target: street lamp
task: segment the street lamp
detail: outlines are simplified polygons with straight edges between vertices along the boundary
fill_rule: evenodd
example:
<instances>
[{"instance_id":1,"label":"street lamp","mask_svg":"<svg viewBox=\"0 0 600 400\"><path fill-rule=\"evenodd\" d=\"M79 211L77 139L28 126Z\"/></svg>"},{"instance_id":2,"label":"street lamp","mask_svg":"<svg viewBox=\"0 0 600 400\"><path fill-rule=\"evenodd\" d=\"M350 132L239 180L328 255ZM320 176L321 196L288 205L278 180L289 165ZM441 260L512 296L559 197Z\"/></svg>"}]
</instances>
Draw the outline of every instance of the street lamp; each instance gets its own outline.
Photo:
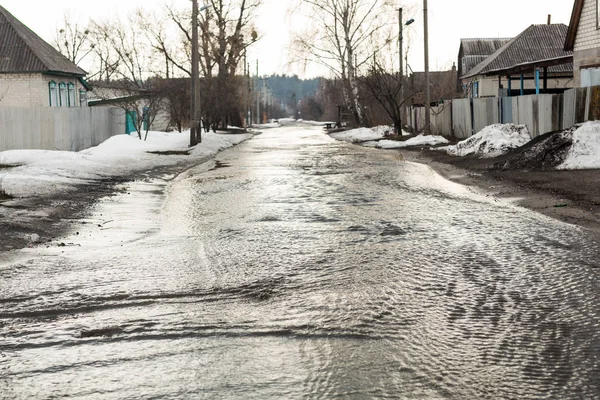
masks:
<instances>
[{"instance_id":1,"label":"street lamp","mask_svg":"<svg viewBox=\"0 0 600 400\"><path fill-rule=\"evenodd\" d=\"M403 67L403 26L407 26L413 23L415 19L411 18L403 24L403 9L399 7L399 73L398 77L400 85L400 89L402 94L402 101L404 101L404 97L405 89L404 91L403 72L404 68ZM396 132L401 136L402 123L400 121L400 132ZM401 117L403 117L404 112L402 112L402 106L400 106Z\"/></svg>"},{"instance_id":2,"label":"street lamp","mask_svg":"<svg viewBox=\"0 0 600 400\"><path fill-rule=\"evenodd\" d=\"M402 79L403 69L403 26L408 26L414 22L416 21L412 18L408 20L403 24L403 8L399 8L399 67L400 79Z\"/></svg>"},{"instance_id":3,"label":"street lamp","mask_svg":"<svg viewBox=\"0 0 600 400\"><path fill-rule=\"evenodd\" d=\"M198 145L198 137L201 143L201 130L199 127L198 118L200 117L199 112L199 72L198 29L198 15L200 11L203 11L211 7L211 5L204 5L198 9L198 0L192 0L192 57L190 107L190 146Z\"/></svg>"}]
</instances>

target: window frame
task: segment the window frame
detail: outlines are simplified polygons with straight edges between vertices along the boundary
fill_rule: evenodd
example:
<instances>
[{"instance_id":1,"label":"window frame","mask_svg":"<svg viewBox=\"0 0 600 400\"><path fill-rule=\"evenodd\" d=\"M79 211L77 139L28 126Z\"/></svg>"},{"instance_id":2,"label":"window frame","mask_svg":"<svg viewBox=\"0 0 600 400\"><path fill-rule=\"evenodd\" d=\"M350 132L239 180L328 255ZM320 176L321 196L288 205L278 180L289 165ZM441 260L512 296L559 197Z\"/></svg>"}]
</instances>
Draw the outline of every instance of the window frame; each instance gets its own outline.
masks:
<instances>
[{"instance_id":1,"label":"window frame","mask_svg":"<svg viewBox=\"0 0 600 400\"><path fill-rule=\"evenodd\" d=\"M50 107L58 107L59 105L59 101L58 86L56 82L57 81L52 80L48 82L49 98L49 103Z\"/></svg>"},{"instance_id":2,"label":"window frame","mask_svg":"<svg viewBox=\"0 0 600 400\"><path fill-rule=\"evenodd\" d=\"M67 86L64 82L60 82L58 85L59 99L60 107L62 107L66 106L65 101L66 100L68 105L68 97ZM64 90L64 94L63 96L63 92Z\"/></svg>"},{"instance_id":3,"label":"window frame","mask_svg":"<svg viewBox=\"0 0 600 400\"><path fill-rule=\"evenodd\" d=\"M68 107L75 107L77 104L76 100L76 96L75 85L71 82L70 81L67 85Z\"/></svg>"},{"instance_id":4,"label":"window frame","mask_svg":"<svg viewBox=\"0 0 600 400\"><path fill-rule=\"evenodd\" d=\"M79 103L80 107L84 107L88 106L87 92L84 88L80 88L79 91Z\"/></svg>"}]
</instances>

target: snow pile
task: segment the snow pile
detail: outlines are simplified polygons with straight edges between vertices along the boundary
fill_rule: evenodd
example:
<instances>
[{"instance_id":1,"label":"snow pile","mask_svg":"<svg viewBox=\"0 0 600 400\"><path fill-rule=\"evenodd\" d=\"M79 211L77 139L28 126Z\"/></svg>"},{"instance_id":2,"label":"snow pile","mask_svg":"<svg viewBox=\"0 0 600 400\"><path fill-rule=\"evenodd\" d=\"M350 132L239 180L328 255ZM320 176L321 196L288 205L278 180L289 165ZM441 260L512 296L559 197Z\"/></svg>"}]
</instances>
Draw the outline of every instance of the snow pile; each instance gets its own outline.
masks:
<instances>
[{"instance_id":1,"label":"snow pile","mask_svg":"<svg viewBox=\"0 0 600 400\"><path fill-rule=\"evenodd\" d=\"M582 124L573 134L573 143L567 154L563 163L556 168L564 170L583 169L600 169L600 121L594 121Z\"/></svg>"},{"instance_id":2,"label":"snow pile","mask_svg":"<svg viewBox=\"0 0 600 400\"><path fill-rule=\"evenodd\" d=\"M356 143L377 140L384 138L384 131L381 129L359 128L355 129L331 134L331 137L335 138L335 139L352 143Z\"/></svg>"},{"instance_id":3,"label":"snow pile","mask_svg":"<svg viewBox=\"0 0 600 400\"><path fill-rule=\"evenodd\" d=\"M521 147L530 141L531 137L527 128L525 125L504 124L493 124L483 129L475 135L452 146L438 148L438 150L444 150L449 154L457 156L462 156L473 155L486 158L492 158L502 155L515 148Z\"/></svg>"},{"instance_id":4,"label":"snow pile","mask_svg":"<svg viewBox=\"0 0 600 400\"><path fill-rule=\"evenodd\" d=\"M122 176L160 166L172 165L185 161L194 161L221 151L253 136L249 134L224 135L211 133L202 133L202 143L189 149L189 131L181 133L150 132L147 141L141 141L137 137L128 135L116 135L98 146L78 152L35 150L12 150L0 152L0 165L14 166L10 168L0 168L0 192L16 197L23 197L51 195L60 191L74 189L75 185L85 183L90 180Z\"/></svg>"},{"instance_id":5,"label":"snow pile","mask_svg":"<svg viewBox=\"0 0 600 400\"><path fill-rule=\"evenodd\" d=\"M382 140L375 143L374 147L378 148L387 149L393 149L409 147L416 146L433 146L441 144L445 144L449 142L448 140L441 136L429 135L425 135L421 134L421 135L411 138L405 141Z\"/></svg>"}]
</instances>

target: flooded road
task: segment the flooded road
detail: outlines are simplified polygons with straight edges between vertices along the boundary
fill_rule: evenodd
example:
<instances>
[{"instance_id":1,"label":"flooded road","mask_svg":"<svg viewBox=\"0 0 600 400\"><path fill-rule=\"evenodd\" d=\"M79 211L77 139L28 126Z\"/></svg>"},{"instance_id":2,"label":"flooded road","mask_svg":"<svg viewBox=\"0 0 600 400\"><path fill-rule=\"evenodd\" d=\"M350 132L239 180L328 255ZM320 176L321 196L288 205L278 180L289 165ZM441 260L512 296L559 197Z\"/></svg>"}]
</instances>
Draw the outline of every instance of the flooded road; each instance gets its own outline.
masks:
<instances>
[{"instance_id":1,"label":"flooded road","mask_svg":"<svg viewBox=\"0 0 600 400\"><path fill-rule=\"evenodd\" d=\"M15 399L47 398L116 399L178 398L275 399L316 398L487 399L600 399L600 244L585 231L508 204L498 202L441 178L426 166L402 161L396 152L369 149L334 141L315 128L288 127L268 131L179 176L137 182L125 188L123 194L105 201L63 241L66 246L31 249L0 265L0 398Z\"/></svg>"}]
</instances>

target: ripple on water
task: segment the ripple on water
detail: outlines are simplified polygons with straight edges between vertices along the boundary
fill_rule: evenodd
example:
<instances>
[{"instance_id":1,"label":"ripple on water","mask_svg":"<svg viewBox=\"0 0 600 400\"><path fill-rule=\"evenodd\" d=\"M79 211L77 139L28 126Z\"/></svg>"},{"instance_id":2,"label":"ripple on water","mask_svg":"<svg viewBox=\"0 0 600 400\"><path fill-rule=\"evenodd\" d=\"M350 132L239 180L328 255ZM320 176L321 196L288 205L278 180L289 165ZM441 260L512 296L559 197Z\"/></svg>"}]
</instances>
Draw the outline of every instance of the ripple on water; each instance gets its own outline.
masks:
<instances>
[{"instance_id":1,"label":"ripple on water","mask_svg":"<svg viewBox=\"0 0 600 400\"><path fill-rule=\"evenodd\" d=\"M476 399L595 398L600 396L598 349L600 345L598 258L598 243L585 232L510 205L498 204L445 181L426 168L354 146L334 142L317 131L266 133L237 149L222 154L221 161L173 182L163 208L160 231L131 244L88 255L67 252L60 257L41 257L0 271L0 329L9 352L0 356L0 389L18 399L41 393L66 396L120 398L132 397L315 398L437 398Z\"/></svg>"}]
</instances>

